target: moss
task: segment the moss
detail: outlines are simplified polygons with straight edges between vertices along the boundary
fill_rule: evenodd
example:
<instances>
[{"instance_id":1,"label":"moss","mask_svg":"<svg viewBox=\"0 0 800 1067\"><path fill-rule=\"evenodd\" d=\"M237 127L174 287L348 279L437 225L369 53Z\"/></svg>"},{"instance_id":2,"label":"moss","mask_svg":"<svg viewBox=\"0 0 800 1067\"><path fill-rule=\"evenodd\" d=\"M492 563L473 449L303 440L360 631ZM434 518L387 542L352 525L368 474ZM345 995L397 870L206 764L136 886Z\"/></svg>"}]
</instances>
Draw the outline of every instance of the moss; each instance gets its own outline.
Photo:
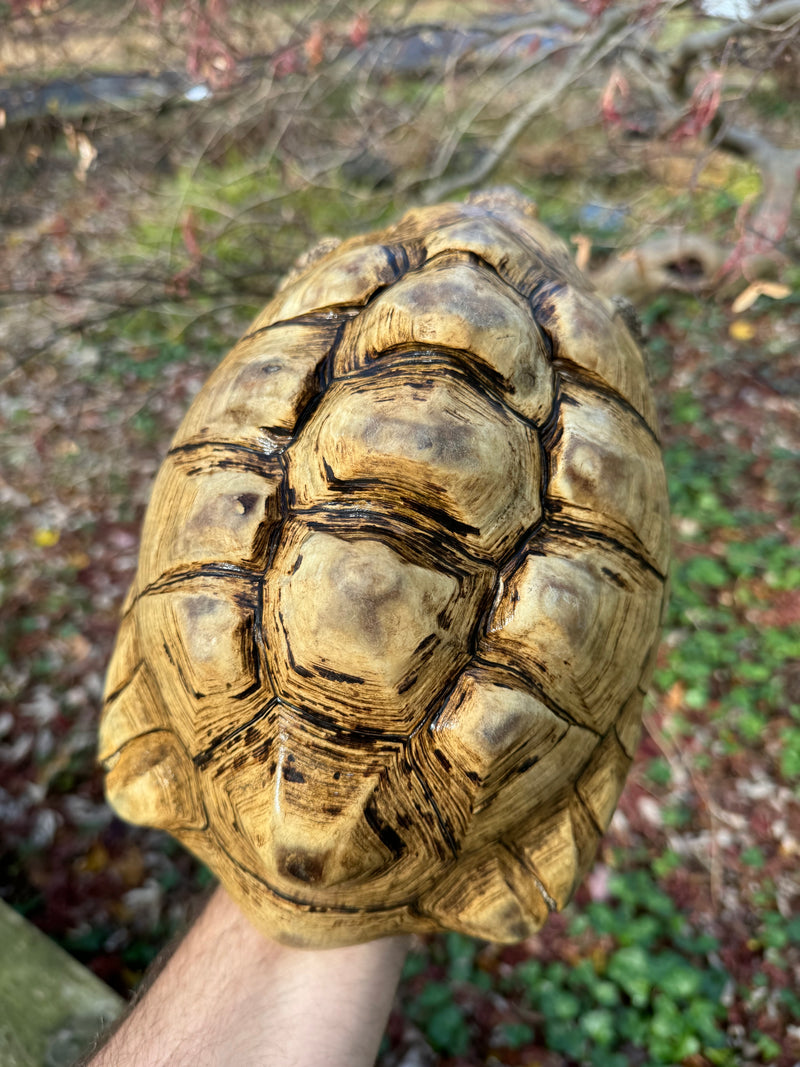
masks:
<instances>
[{"instance_id":1,"label":"moss","mask_svg":"<svg viewBox=\"0 0 800 1067\"><path fill-rule=\"evenodd\" d=\"M0 901L0 944L4 945L0 959L0 1062L25 1067L65 1067L75 1059L98 1032L118 1015L122 1007L123 1001L97 978L13 910Z\"/></svg>"}]
</instances>

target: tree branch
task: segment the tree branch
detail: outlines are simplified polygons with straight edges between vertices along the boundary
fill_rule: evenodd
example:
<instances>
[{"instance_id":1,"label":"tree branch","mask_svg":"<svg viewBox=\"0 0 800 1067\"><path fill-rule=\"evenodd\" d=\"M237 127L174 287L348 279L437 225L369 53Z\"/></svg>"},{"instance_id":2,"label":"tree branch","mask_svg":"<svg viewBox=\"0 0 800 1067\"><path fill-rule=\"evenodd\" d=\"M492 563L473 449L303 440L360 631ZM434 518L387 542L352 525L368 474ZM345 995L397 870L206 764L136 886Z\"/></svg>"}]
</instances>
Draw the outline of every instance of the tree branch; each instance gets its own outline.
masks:
<instances>
[{"instance_id":1,"label":"tree branch","mask_svg":"<svg viewBox=\"0 0 800 1067\"><path fill-rule=\"evenodd\" d=\"M699 234L678 233L664 237L655 238L612 258L600 269L589 273L592 281L599 290L609 296L623 296L635 304L644 303L658 293L673 290L684 292L702 293L711 289L731 249Z\"/></svg>"},{"instance_id":2,"label":"tree branch","mask_svg":"<svg viewBox=\"0 0 800 1067\"><path fill-rule=\"evenodd\" d=\"M714 51L723 46L731 39L758 31L783 32L800 19L800 0L776 0L776 2L756 11L751 19L732 21L719 28L688 35L677 47L670 58L671 84L673 91L682 96L686 91L686 81L691 66L700 55Z\"/></svg>"},{"instance_id":3,"label":"tree branch","mask_svg":"<svg viewBox=\"0 0 800 1067\"><path fill-rule=\"evenodd\" d=\"M749 222L743 217L740 223L741 233L735 248L719 272L722 277L740 273L749 280L763 272L767 262L775 259L778 244L786 233L800 182L800 149L784 149L773 144L767 139L754 131L732 126L723 129L718 143L731 151L751 159L758 168L762 178L763 194L756 210Z\"/></svg>"},{"instance_id":4,"label":"tree branch","mask_svg":"<svg viewBox=\"0 0 800 1067\"><path fill-rule=\"evenodd\" d=\"M425 177L427 181L432 182L442 177L464 137L491 101L482 96L470 107L464 110L450 133L443 131L435 161ZM506 90L516 81L546 60L552 60L554 51L539 51L526 61L516 67L498 89L498 92Z\"/></svg>"},{"instance_id":5,"label":"tree branch","mask_svg":"<svg viewBox=\"0 0 800 1067\"><path fill-rule=\"evenodd\" d=\"M499 136L476 165L461 175L428 185L423 194L424 203L432 203L448 197L463 187L473 187L486 180L493 172L516 141L535 118L550 107L566 90L623 43L636 30L628 24L640 8L636 4L610 8L601 17L594 32L588 35L576 49L548 92L535 95L509 119Z\"/></svg>"}]
</instances>

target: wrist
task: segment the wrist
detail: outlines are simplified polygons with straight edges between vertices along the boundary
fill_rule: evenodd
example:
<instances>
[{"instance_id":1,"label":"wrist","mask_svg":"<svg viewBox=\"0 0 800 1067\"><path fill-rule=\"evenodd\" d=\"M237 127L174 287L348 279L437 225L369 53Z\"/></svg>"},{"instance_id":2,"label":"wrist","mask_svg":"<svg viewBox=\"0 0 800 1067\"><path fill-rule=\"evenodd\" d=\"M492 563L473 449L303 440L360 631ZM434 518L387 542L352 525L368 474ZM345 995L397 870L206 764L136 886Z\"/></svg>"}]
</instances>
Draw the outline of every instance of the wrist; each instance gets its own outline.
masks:
<instances>
[{"instance_id":1,"label":"wrist","mask_svg":"<svg viewBox=\"0 0 800 1067\"><path fill-rule=\"evenodd\" d=\"M240 1067L303 1067L325 1063L327 1067L367 1067L374 1062L407 947L406 939L394 938L343 948L316 951L292 948L266 938L249 923L223 889L218 890L138 1006L91 1063L92 1067L167 1067L215 1067L235 1063Z\"/></svg>"}]
</instances>

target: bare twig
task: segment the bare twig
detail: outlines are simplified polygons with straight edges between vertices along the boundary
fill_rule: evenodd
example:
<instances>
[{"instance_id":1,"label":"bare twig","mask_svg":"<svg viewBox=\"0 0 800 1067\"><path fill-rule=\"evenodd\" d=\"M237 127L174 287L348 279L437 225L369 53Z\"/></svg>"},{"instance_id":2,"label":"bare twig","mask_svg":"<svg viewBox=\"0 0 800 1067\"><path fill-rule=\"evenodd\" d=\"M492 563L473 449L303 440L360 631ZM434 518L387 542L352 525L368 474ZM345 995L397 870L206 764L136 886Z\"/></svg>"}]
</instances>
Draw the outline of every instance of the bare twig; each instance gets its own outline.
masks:
<instances>
[{"instance_id":1,"label":"bare twig","mask_svg":"<svg viewBox=\"0 0 800 1067\"><path fill-rule=\"evenodd\" d=\"M475 122L491 102L482 95L471 107L464 109L451 132L444 131L435 160L427 175L427 181L434 181L442 176L468 131L473 127ZM520 64L514 69L498 88L498 92L508 89L515 81L527 74L535 67L541 64L545 59L549 60L553 58L554 52L537 52L531 58Z\"/></svg>"},{"instance_id":2,"label":"bare twig","mask_svg":"<svg viewBox=\"0 0 800 1067\"><path fill-rule=\"evenodd\" d=\"M591 20L589 13L561 0L554 0L544 5L534 6L534 10L512 19L503 19L502 26L504 32L510 34L522 32L547 24L549 26L559 25L574 30L585 29ZM492 33L498 23L493 19L486 19L476 22L476 28Z\"/></svg>"},{"instance_id":3,"label":"bare twig","mask_svg":"<svg viewBox=\"0 0 800 1067\"><path fill-rule=\"evenodd\" d=\"M800 0L777 0L778 1L758 10L751 19L732 21L718 28L689 35L679 44L670 57L671 81L673 90L681 96L685 93L688 74L695 61L701 56L726 45L731 39L758 31L784 32L800 19Z\"/></svg>"},{"instance_id":4,"label":"bare twig","mask_svg":"<svg viewBox=\"0 0 800 1067\"><path fill-rule=\"evenodd\" d=\"M630 23L639 10L639 4L610 7L601 17L596 27L575 50L566 65L549 90L534 96L507 121L503 130L478 163L465 173L430 185L424 190L423 201L430 203L446 198L461 188L473 187L486 180L501 162L511 147L535 118L546 110L571 86L598 64L636 31Z\"/></svg>"},{"instance_id":5,"label":"bare twig","mask_svg":"<svg viewBox=\"0 0 800 1067\"><path fill-rule=\"evenodd\" d=\"M701 803L708 813L709 829L709 852L707 864L709 875L709 890L712 905L716 907L720 899L723 882L723 875L718 835L719 833L720 812L702 778L695 774L692 766L678 743L663 729L663 725L657 725L651 716L645 716L643 726L670 766L675 782L683 784L688 780Z\"/></svg>"},{"instance_id":6,"label":"bare twig","mask_svg":"<svg viewBox=\"0 0 800 1067\"><path fill-rule=\"evenodd\" d=\"M741 273L749 282L764 269L766 259L775 258L778 244L786 233L800 182L800 149L784 149L773 144L759 133L733 126L722 129L719 143L730 150L751 159L759 169L763 184L763 195L749 222L742 222L740 240L720 270L721 278Z\"/></svg>"}]
</instances>

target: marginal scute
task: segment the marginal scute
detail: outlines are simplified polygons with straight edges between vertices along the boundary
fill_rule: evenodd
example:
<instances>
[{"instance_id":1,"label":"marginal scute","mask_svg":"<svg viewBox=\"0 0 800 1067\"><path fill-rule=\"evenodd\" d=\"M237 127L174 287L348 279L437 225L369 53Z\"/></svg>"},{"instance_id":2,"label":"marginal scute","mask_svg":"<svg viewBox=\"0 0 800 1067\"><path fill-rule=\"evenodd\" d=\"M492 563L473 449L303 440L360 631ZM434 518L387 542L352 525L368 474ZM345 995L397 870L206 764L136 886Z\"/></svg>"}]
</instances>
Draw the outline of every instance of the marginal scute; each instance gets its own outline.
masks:
<instances>
[{"instance_id":1,"label":"marginal scute","mask_svg":"<svg viewBox=\"0 0 800 1067\"><path fill-rule=\"evenodd\" d=\"M642 707L644 695L641 689L637 689L622 706L614 726L618 741L628 758L632 760L636 754L641 734Z\"/></svg>"},{"instance_id":2,"label":"marginal scute","mask_svg":"<svg viewBox=\"0 0 800 1067\"><path fill-rule=\"evenodd\" d=\"M434 230L460 221L473 211L464 204L451 203L414 207L406 212L399 221L392 225L386 232L387 238L411 251L409 258L412 267L417 266L424 260L424 243Z\"/></svg>"},{"instance_id":3,"label":"marginal scute","mask_svg":"<svg viewBox=\"0 0 800 1067\"><path fill-rule=\"evenodd\" d=\"M470 253L489 264L503 280L513 287L521 295L527 298L547 275L545 266L540 260L532 256L529 248L517 240L512 229L475 208L473 215L462 217L446 226L434 227L424 238L427 257L430 261L437 256L451 254L453 250Z\"/></svg>"},{"instance_id":4,"label":"marginal scute","mask_svg":"<svg viewBox=\"0 0 800 1067\"><path fill-rule=\"evenodd\" d=\"M570 787L554 794L545 813L519 830L511 846L522 862L530 871L559 910L565 907L594 857L599 840L599 835L595 823Z\"/></svg>"},{"instance_id":5,"label":"marginal scute","mask_svg":"<svg viewBox=\"0 0 800 1067\"><path fill-rule=\"evenodd\" d=\"M219 812L210 815L208 829L204 831L176 828L169 831L217 875L221 883L248 916L253 925L268 938L290 947L310 948L309 925L314 931L312 944L344 946L358 944L370 939L400 934L410 929L434 931L436 924L403 901L385 908L326 905L304 901L298 894L283 894L276 892L263 875L231 858L227 851L227 841L232 833L218 837L213 830L213 820L219 817Z\"/></svg>"},{"instance_id":6,"label":"marginal scute","mask_svg":"<svg viewBox=\"0 0 800 1067\"><path fill-rule=\"evenodd\" d=\"M317 313L327 308L361 306L380 287L388 285L395 280L400 271L398 259L392 249L380 244L363 245L360 240L339 247L312 265L311 269L281 291L250 326L251 333L277 322Z\"/></svg>"},{"instance_id":7,"label":"marginal scute","mask_svg":"<svg viewBox=\"0 0 800 1067\"><path fill-rule=\"evenodd\" d=\"M650 686L653 674L656 668L658 659L659 645L658 634L656 634L651 647L649 655L645 663L639 683L640 689L645 693ZM663 626L665 619L665 613L667 602L666 589L662 593L661 626Z\"/></svg>"},{"instance_id":8,"label":"marginal scute","mask_svg":"<svg viewBox=\"0 0 800 1067\"><path fill-rule=\"evenodd\" d=\"M298 511L326 504L373 509L389 516L407 515L413 524L432 523L435 532L453 533L462 545L482 556L498 559L540 516L540 447L534 431L523 421L479 395L460 375L431 375L398 366L390 376L376 375L347 379L332 386L288 454L288 481L293 506Z\"/></svg>"},{"instance_id":9,"label":"marginal scute","mask_svg":"<svg viewBox=\"0 0 800 1067\"><path fill-rule=\"evenodd\" d=\"M669 518L665 474L657 442L633 412L610 398L568 382L563 391L554 443L551 450L547 502L559 517L601 533L643 555L646 561L661 574L666 573L669 556Z\"/></svg>"},{"instance_id":10,"label":"marginal scute","mask_svg":"<svg viewBox=\"0 0 800 1067\"><path fill-rule=\"evenodd\" d=\"M577 792L594 819L600 832L605 832L610 822L630 766L631 760L620 744L614 731L610 731L595 751L590 762L577 782Z\"/></svg>"},{"instance_id":11,"label":"marginal scute","mask_svg":"<svg viewBox=\"0 0 800 1067\"><path fill-rule=\"evenodd\" d=\"M151 670L147 664L139 662L136 666L131 677L121 690L109 689L100 723L98 746L98 760L106 761L132 738L148 733L156 729L166 729L170 726L169 710L165 705Z\"/></svg>"},{"instance_id":12,"label":"marginal scute","mask_svg":"<svg viewBox=\"0 0 800 1067\"><path fill-rule=\"evenodd\" d=\"M484 679L474 671L466 671L460 678L456 688L431 728L430 735L431 743L442 751L448 759L478 778L482 789L488 789L487 800L508 775L518 773L520 764L540 760L567 732L569 724L556 716L532 694Z\"/></svg>"},{"instance_id":13,"label":"marginal scute","mask_svg":"<svg viewBox=\"0 0 800 1067\"><path fill-rule=\"evenodd\" d=\"M166 729L138 737L131 741L114 760L106 779L106 791L115 808L122 818L137 825L148 825L168 830L202 828L206 822L204 810L196 789L194 767L174 734Z\"/></svg>"},{"instance_id":14,"label":"marginal scute","mask_svg":"<svg viewBox=\"0 0 800 1067\"><path fill-rule=\"evenodd\" d=\"M105 699L107 700L130 683L136 671L141 668L143 659L142 645L139 636L136 613L129 610L123 616L117 633L115 649L116 653L109 665L105 681Z\"/></svg>"},{"instance_id":15,"label":"marginal scute","mask_svg":"<svg viewBox=\"0 0 800 1067\"><path fill-rule=\"evenodd\" d=\"M501 848L467 856L449 876L445 876L421 902L422 909L436 920L437 924L470 936L508 943L518 942L536 932L547 919L548 909L543 898L529 879L521 878L516 864Z\"/></svg>"},{"instance_id":16,"label":"marginal scute","mask_svg":"<svg viewBox=\"0 0 800 1067\"><path fill-rule=\"evenodd\" d=\"M544 271L549 276L555 275L572 281L585 288L588 282L575 265L566 244L538 220L538 210L532 203L512 188L501 187L494 189L477 191L468 197L466 207L473 206L488 213L491 217L503 223L526 247L531 258L540 262Z\"/></svg>"},{"instance_id":17,"label":"marginal scute","mask_svg":"<svg viewBox=\"0 0 800 1067\"><path fill-rule=\"evenodd\" d=\"M566 284L552 281L537 292L534 302L534 313L539 324L547 333L553 344L553 355L557 366L594 380L615 392L640 414L654 435L658 433L656 410L642 355L621 315L610 300L586 289L585 284ZM631 449L625 448L626 457Z\"/></svg>"},{"instance_id":18,"label":"marginal scute","mask_svg":"<svg viewBox=\"0 0 800 1067\"><path fill-rule=\"evenodd\" d=\"M233 575L203 575L173 583L140 599L137 609L142 632L161 634L160 641L150 646L148 662L164 705L168 708L172 728L192 757L205 751L214 738L231 731L252 716L259 703L264 704L272 695L269 678L263 676L254 633L254 623L258 597L257 582Z\"/></svg>"},{"instance_id":19,"label":"marginal scute","mask_svg":"<svg viewBox=\"0 0 800 1067\"><path fill-rule=\"evenodd\" d=\"M552 404L554 384L545 341L525 302L510 288L480 266L451 256L432 261L424 270L411 273L376 297L362 313L347 324L334 362L336 375L343 375L368 365L399 346L434 347L456 350L459 359L496 380L507 404L537 425L546 420Z\"/></svg>"},{"instance_id":20,"label":"marginal scute","mask_svg":"<svg viewBox=\"0 0 800 1067\"><path fill-rule=\"evenodd\" d=\"M167 456L158 474L151 498L154 503L146 518L138 570L139 585L143 590L170 571L188 571L195 565L212 561L216 564L263 569L266 564L269 534L280 517L280 496L282 470L277 461L265 462L261 472L237 468L241 457L229 452L227 463L188 465L186 452Z\"/></svg>"},{"instance_id":21,"label":"marginal scute","mask_svg":"<svg viewBox=\"0 0 800 1067\"><path fill-rule=\"evenodd\" d=\"M499 839L512 843L531 825L546 819L552 804L582 775L598 742L595 733L564 721L530 693L498 681L483 668L464 671L443 709L426 730L418 731L411 740L410 754L437 800L440 818L465 853L481 854Z\"/></svg>"},{"instance_id":22,"label":"marginal scute","mask_svg":"<svg viewBox=\"0 0 800 1067\"><path fill-rule=\"evenodd\" d=\"M486 802L486 823L496 822L498 827L508 827L509 839L514 840L517 832L531 821L542 817L551 803L551 799L565 783L575 781L597 741L590 731L578 726L570 726L561 734L556 733L559 728L544 716L540 731L546 736L537 753L521 761L514 775L510 775L505 787L499 790L491 800ZM476 819L465 838L466 843L471 844L485 838L487 828ZM478 807L476 813L483 814L483 807ZM551 743L554 736L558 739Z\"/></svg>"},{"instance_id":23,"label":"marginal scute","mask_svg":"<svg viewBox=\"0 0 800 1067\"><path fill-rule=\"evenodd\" d=\"M553 795L580 776L598 741L593 732L565 721L529 693L492 682L472 672L466 672L429 731L418 735L413 742L416 760L442 800L441 811L448 817L465 849L485 848L497 837L513 839L530 821L544 817Z\"/></svg>"},{"instance_id":24,"label":"marginal scute","mask_svg":"<svg viewBox=\"0 0 800 1067\"><path fill-rule=\"evenodd\" d=\"M268 456L286 446L301 411L316 392L316 370L332 349L339 326L335 323L321 322L309 324L289 324L245 335L212 374L196 399L173 441L173 448L210 441L221 441Z\"/></svg>"}]
</instances>

